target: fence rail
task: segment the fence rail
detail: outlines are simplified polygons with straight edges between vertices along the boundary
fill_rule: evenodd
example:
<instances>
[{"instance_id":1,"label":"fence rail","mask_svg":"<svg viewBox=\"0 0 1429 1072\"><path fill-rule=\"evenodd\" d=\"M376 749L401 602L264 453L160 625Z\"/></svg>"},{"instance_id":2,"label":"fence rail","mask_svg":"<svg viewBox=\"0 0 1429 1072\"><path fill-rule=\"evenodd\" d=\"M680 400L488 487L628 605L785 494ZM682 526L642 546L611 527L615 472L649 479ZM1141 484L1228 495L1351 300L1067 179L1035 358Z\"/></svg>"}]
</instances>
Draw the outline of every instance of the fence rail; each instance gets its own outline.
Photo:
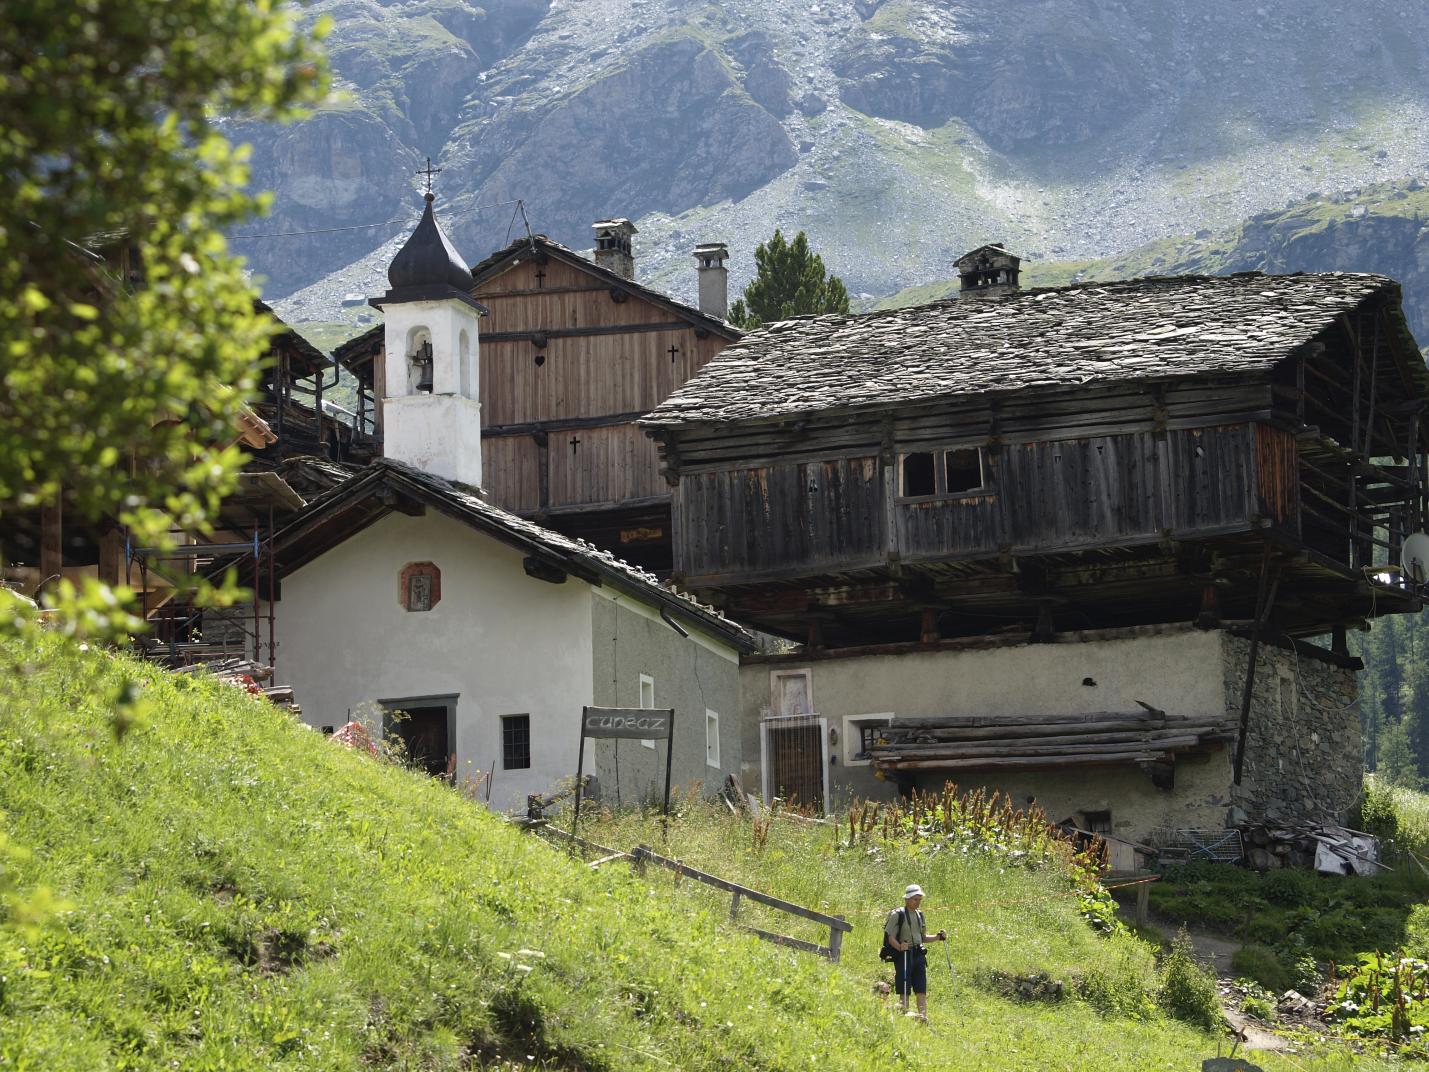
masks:
<instances>
[{"instance_id":1,"label":"fence rail","mask_svg":"<svg viewBox=\"0 0 1429 1072\"><path fill-rule=\"evenodd\" d=\"M750 900L829 927L829 943L827 947L750 927L746 928L764 939L824 956L835 962L839 961L843 935L854 928L843 917L825 914L741 885L656 854L646 846L640 845L630 855L638 868L648 861L710 886L732 893L730 919L737 921L741 900Z\"/></svg>"},{"instance_id":2,"label":"fence rail","mask_svg":"<svg viewBox=\"0 0 1429 1072\"><path fill-rule=\"evenodd\" d=\"M765 940L825 957L834 962L840 960L842 937L854 928L844 917L819 912L730 881L653 852L648 846L640 845L628 853L598 843L552 826L544 820L519 822L523 829L543 834L571 847L600 855L589 866L596 867L613 860L627 860L642 871L647 862L673 871L677 878L686 877L731 894L730 919L746 930ZM738 921L740 906L743 900L752 901L829 927L829 942L827 946L760 929Z\"/></svg>"}]
</instances>

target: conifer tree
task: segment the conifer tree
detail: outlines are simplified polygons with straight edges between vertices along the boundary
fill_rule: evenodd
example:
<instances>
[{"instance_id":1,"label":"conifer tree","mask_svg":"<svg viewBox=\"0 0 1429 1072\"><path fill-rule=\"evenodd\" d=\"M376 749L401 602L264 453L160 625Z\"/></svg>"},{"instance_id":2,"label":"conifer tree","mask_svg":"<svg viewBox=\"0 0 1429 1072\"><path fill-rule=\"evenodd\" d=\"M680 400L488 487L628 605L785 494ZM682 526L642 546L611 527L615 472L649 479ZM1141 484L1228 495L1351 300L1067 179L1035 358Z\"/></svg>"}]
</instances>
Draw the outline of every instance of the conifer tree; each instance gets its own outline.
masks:
<instances>
[{"instance_id":1,"label":"conifer tree","mask_svg":"<svg viewBox=\"0 0 1429 1072\"><path fill-rule=\"evenodd\" d=\"M828 273L821 257L810 250L806 234L801 230L790 243L777 228L771 239L755 248L757 274L731 308L729 320L740 328L753 329L768 323L801 315L849 312L849 297L846 287L839 278Z\"/></svg>"}]
</instances>

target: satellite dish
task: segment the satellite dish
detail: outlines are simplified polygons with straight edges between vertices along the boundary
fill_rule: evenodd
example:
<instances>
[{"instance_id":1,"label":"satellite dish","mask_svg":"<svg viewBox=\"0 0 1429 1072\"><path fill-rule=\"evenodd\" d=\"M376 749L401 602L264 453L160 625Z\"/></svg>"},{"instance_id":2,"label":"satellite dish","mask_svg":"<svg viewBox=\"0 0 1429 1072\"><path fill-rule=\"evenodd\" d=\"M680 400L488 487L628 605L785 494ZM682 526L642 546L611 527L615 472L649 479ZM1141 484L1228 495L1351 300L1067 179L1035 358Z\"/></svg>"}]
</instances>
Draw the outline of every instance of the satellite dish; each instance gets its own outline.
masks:
<instances>
[{"instance_id":1,"label":"satellite dish","mask_svg":"<svg viewBox=\"0 0 1429 1072\"><path fill-rule=\"evenodd\" d=\"M1402 546L1400 560L1404 575L1416 584L1422 584L1429 579L1429 535L1421 530L1406 538Z\"/></svg>"}]
</instances>

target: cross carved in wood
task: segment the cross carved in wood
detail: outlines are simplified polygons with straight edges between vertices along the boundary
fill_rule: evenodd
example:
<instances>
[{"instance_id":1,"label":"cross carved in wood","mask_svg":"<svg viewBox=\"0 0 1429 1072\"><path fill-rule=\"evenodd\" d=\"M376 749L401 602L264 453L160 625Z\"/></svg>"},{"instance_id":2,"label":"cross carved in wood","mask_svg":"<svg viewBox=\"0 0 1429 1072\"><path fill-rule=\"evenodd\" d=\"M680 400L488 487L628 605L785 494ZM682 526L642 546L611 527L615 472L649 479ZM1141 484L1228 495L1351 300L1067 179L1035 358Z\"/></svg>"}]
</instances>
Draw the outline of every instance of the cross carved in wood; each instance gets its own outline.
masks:
<instances>
[{"instance_id":1,"label":"cross carved in wood","mask_svg":"<svg viewBox=\"0 0 1429 1072\"><path fill-rule=\"evenodd\" d=\"M433 168L429 155L426 159L426 168L415 171L417 175L426 175L426 191L429 195L432 191L432 178L435 174L439 173L444 169L438 168Z\"/></svg>"},{"instance_id":2,"label":"cross carved in wood","mask_svg":"<svg viewBox=\"0 0 1429 1072\"><path fill-rule=\"evenodd\" d=\"M672 365L676 362L676 358L680 351L678 347L672 344L668 351L671 359Z\"/></svg>"},{"instance_id":3,"label":"cross carved in wood","mask_svg":"<svg viewBox=\"0 0 1429 1072\"><path fill-rule=\"evenodd\" d=\"M543 289L546 276L543 268L539 268L535 274L535 278L537 282L538 289Z\"/></svg>"},{"instance_id":4,"label":"cross carved in wood","mask_svg":"<svg viewBox=\"0 0 1429 1072\"><path fill-rule=\"evenodd\" d=\"M582 441L577 437L573 436L569 441L573 454L577 451L579 445Z\"/></svg>"}]
</instances>

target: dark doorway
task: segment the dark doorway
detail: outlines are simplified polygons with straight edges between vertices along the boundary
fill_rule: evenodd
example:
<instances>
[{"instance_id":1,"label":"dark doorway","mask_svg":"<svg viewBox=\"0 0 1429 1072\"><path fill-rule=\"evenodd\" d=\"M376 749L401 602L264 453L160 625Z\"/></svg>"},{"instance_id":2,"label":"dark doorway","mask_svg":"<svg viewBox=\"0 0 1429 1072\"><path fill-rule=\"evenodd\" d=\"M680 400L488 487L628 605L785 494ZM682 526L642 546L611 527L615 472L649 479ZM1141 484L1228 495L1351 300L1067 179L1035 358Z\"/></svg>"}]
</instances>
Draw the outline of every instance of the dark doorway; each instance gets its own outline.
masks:
<instances>
[{"instance_id":1,"label":"dark doorway","mask_svg":"<svg viewBox=\"0 0 1429 1072\"><path fill-rule=\"evenodd\" d=\"M407 764L435 777L446 777L451 772L455 749L455 699L423 698L406 701L384 701L384 735L389 739L399 741Z\"/></svg>"}]
</instances>

